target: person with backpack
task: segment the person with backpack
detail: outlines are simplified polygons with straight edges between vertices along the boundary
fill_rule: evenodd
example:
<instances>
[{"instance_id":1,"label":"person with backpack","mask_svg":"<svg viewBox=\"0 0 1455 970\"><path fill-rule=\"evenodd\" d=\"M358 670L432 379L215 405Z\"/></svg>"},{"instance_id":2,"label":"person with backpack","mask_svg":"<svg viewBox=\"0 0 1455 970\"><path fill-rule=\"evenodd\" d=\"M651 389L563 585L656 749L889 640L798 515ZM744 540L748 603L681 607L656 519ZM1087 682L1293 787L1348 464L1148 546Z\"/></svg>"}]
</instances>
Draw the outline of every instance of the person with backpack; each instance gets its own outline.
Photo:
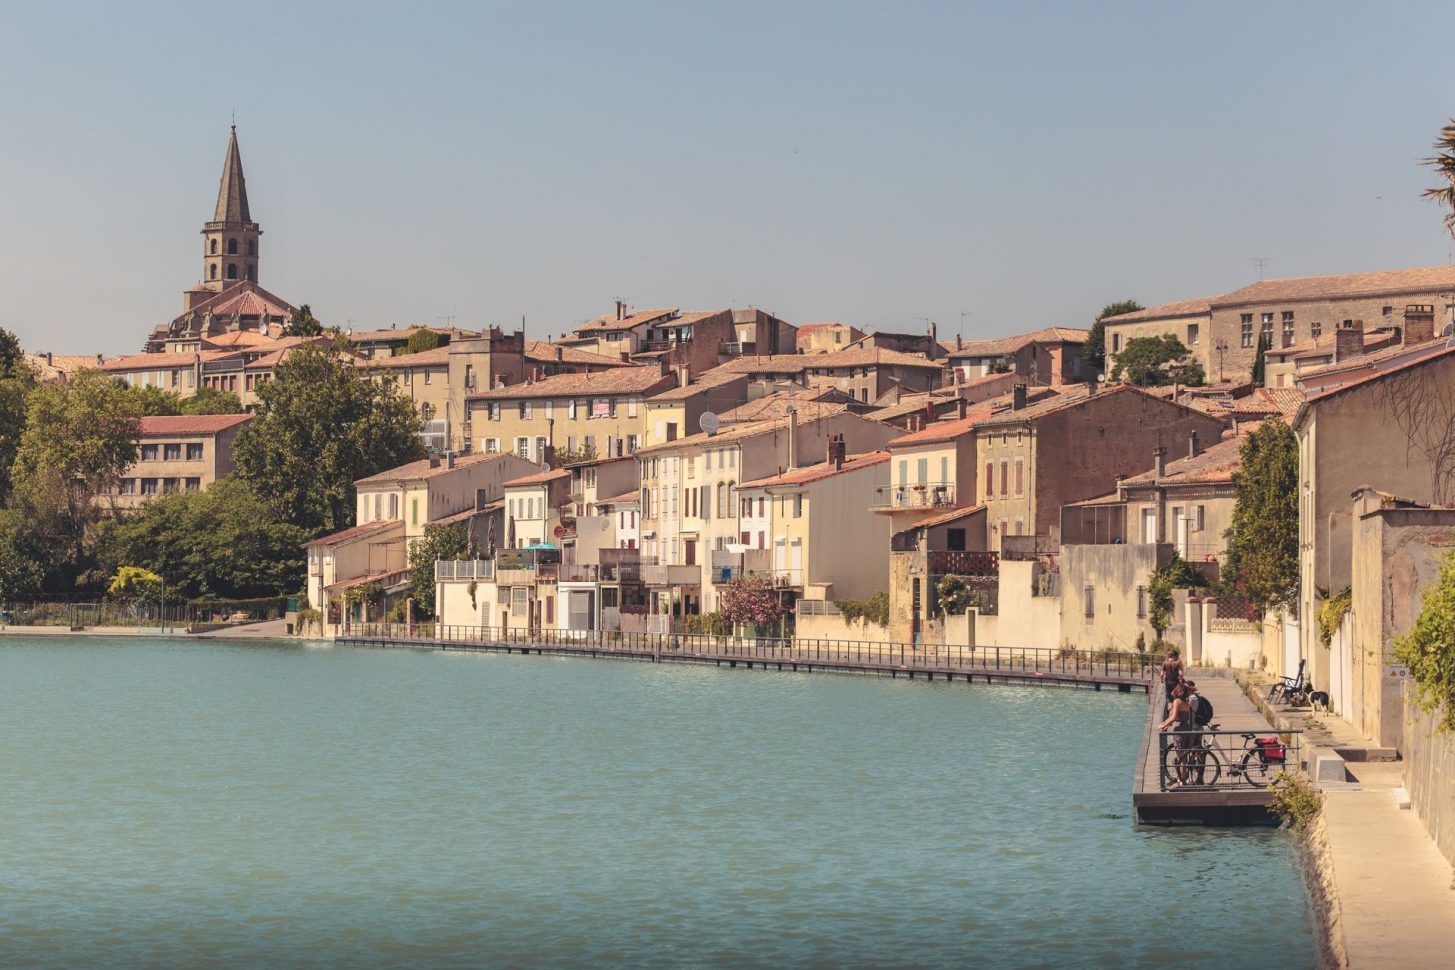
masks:
<instances>
[{"instance_id":1,"label":"person with backpack","mask_svg":"<svg viewBox=\"0 0 1455 970\"><path fill-rule=\"evenodd\" d=\"M1188 770L1191 763L1191 732L1194 724L1190 706L1186 699L1187 690L1185 684L1180 683L1172 690L1169 714L1156 728L1160 732L1172 731L1174 735L1170 740L1170 747L1176 750L1173 761L1176 765L1176 778L1166 785L1167 790L1177 789L1188 783Z\"/></svg>"},{"instance_id":2,"label":"person with backpack","mask_svg":"<svg viewBox=\"0 0 1455 970\"><path fill-rule=\"evenodd\" d=\"M1195 783L1199 785L1203 784L1205 761L1200 728L1206 728L1211 722L1214 712L1212 703L1198 691L1196 683L1189 679L1182 682L1185 693L1185 700L1190 710L1191 729L1197 732L1184 738L1190 770L1195 772Z\"/></svg>"}]
</instances>

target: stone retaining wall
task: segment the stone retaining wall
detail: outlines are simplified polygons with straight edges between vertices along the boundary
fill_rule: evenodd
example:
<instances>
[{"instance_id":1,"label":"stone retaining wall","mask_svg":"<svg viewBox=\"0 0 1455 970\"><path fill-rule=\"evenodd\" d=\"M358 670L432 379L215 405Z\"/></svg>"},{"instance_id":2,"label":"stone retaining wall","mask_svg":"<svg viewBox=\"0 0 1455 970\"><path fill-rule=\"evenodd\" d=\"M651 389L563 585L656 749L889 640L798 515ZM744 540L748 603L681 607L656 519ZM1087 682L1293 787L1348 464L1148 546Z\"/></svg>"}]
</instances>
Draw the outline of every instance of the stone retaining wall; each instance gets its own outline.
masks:
<instances>
[{"instance_id":1,"label":"stone retaining wall","mask_svg":"<svg viewBox=\"0 0 1455 970\"><path fill-rule=\"evenodd\" d=\"M1439 729L1439 713L1424 713L1412 704L1406 704L1403 733L1400 752L1405 764L1405 778L1412 806L1445 858L1455 866L1455 732L1444 732Z\"/></svg>"}]
</instances>

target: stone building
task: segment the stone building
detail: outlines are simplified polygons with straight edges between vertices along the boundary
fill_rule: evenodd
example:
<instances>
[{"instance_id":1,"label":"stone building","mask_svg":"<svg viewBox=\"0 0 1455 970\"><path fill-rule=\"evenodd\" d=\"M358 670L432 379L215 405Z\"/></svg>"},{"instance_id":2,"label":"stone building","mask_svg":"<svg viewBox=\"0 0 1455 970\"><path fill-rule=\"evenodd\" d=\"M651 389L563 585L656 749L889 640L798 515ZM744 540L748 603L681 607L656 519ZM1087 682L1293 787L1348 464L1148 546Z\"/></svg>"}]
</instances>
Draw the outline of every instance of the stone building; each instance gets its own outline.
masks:
<instances>
[{"instance_id":1,"label":"stone building","mask_svg":"<svg viewBox=\"0 0 1455 970\"><path fill-rule=\"evenodd\" d=\"M236 434L253 417L248 414L153 416L141 418L136 460L127 470L113 493L102 497L103 503L118 509L133 509L162 496L184 491L199 491L231 473L234 467L233 446Z\"/></svg>"}]
</instances>

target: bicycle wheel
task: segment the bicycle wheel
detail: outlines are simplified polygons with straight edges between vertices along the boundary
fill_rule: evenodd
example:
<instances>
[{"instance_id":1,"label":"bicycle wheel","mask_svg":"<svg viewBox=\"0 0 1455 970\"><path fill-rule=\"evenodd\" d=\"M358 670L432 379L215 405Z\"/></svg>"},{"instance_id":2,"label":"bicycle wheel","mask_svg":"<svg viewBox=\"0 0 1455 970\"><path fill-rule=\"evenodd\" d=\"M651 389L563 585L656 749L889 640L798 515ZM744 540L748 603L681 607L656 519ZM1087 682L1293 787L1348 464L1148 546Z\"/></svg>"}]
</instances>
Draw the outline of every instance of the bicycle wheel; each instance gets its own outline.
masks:
<instances>
[{"instance_id":1,"label":"bicycle wheel","mask_svg":"<svg viewBox=\"0 0 1455 970\"><path fill-rule=\"evenodd\" d=\"M1268 761L1261 751L1254 749L1246 751L1240 763L1240 769L1244 780L1251 786L1257 788L1266 788L1271 785L1275 777L1282 768L1282 764Z\"/></svg>"},{"instance_id":2,"label":"bicycle wheel","mask_svg":"<svg viewBox=\"0 0 1455 970\"><path fill-rule=\"evenodd\" d=\"M1216 787L1222 772L1222 762L1216 751L1204 744L1190 753L1191 761L1188 768L1188 785L1194 787L1207 788Z\"/></svg>"}]
</instances>

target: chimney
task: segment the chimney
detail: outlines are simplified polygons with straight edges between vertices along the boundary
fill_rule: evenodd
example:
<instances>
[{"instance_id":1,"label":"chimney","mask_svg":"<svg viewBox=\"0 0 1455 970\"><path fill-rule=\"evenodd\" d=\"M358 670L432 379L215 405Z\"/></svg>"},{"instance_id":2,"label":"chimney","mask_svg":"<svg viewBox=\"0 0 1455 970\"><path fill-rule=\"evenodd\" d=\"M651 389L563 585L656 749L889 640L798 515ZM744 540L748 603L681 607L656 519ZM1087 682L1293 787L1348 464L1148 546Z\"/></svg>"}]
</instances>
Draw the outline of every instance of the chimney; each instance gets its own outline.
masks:
<instances>
[{"instance_id":1,"label":"chimney","mask_svg":"<svg viewBox=\"0 0 1455 970\"><path fill-rule=\"evenodd\" d=\"M1166 455L1166 447L1158 446L1153 450L1154 458L1154 474L1156 479L1161 479L1165 477Z\"/></svg>"},{"instance_id":2,"label":"chimney","mask_svg":"<svg viewBox=\"0 0 1455 970\"><path fill-rule=\"evenodd\" d=\"M928 345L926 356L929 360L934 360L938 359L941 353L937 339L937 325L932 321L930 321L928 327L929 347Z\"/></svg>"},{"instance_id":3,"label":"chimney","mask_svg":"<svg viewBox=\"0 0 1455 970\"><path fill-rule=\"evenodd\" d=\"M620 321L625 319L625 305L623 301L617 300L615 303L615 319Z\"/></svg>"},{"instance_id":4,"label":"chimney","mask_svg":"<svg viewBox=\"0 0 1455 970\"><path fill-rule=\"evenodd\" d=\"M563 360L563 348L557 345L554 349L555 355L555 360L559 362Z\"/></svg>"},{"instance_id":5,"label":"chimney","mask_svg":"<svg viewBox=\"0 0 1455 970\"><path fill-rule=\"evenodd\" d=\"M792 470L798 468L796 436L798 428L797 417L797 409L790 404L786 410L788 421L788 469Z\"/></svg>"},{"instance_id":6,"label":"chimney","mask_svg":"<svg viewBox=\"0 0 1455 970\"><path fill-rule=\"evenodd\" d=\"M1023 383L1018 383L1013 386L1012 401L1012 410L1016 411L1024 409L1027 403L1027 385Z\"/></svg>"},{"instance_id":7,"label":"chimney","mask_svg":"<svg viewBox=\"0 0 1455 970\"><path fill-rule=\"evenodd\" d=\"M957 334L955 342L955 348L957 352L961 351L963 348L963 341L961 335Z\"/></svg>"},{"instance_id":8,"label":"chimney","mask_svg":"<svg viewBox=\"0 0 1455 970\"><path fill-rule=\"evenodd\" d=\"M1412 346L1432 341L1435 336L1434 305L1406 305L1404 312L1403 340L1405 345Z\"/></svg>"},{"instance_id":9,"label":"chimney","mask_svg":"<svg viewBox=\"0 0 1455 970\"><path fill-rule=\"evenodd\" d=\"M49 366L53 365L53 352L46 352L43 354L46 364Z\"/></svg>"},{"instance_id":10,"label":"chimney","mask_svg":"<svg viewBox=\"0 0 1455 970\"><path fill-rule=\"evenodd\" d=\"M429 467L432 469L438 468L440 464L440 459L438 455L431 455L429 458Z\"/></svg>"},{"instance_id":11,"label":"chimney","mask_svg":"<svg viewBox=\"0 0 1455 970\"><path fill-rule=\"evenodd\" d=\"M957 419L963 420L967 417L968 409L968 402L962 397L956 398L956 407Z\"/></svg>"},{"instance_id":12,"label":"chimney","mask_svg":"<svg viewBox=\"0 0 1455 970\"><path fill-rule=\"evenodd\" d=\"M454 452L450 451L445 454L445 467L451 469L455 468L456 460L456 456Z\"/></svg>"},{"instance_id":13,"label":"chimney","mask_svg":"<svg viewBox=\"0 0 1455 970\"><path fill-rule=\"evenodd\" d=\"M1201 451L1198 432L1195 429L1189 432L1189 457L1197 457Z\"/></svg>"},{"instance_id":14,"label":"chimney","mask_svg":"<svg viewBox=\"0 0 1455 970\"><path fill-rule=\"evenodd\" d=\"M1335 362L1363 353L1363 320L1344 320L1335 334Z\"/></svg>"},{"instance_id":15,"label":"chimney","mask_svg":"<svg viewBox=\"0 0 1455 970\"><path fill-rule=\"evenodd\" d=\"M678 387L687 387L690 383L690 370L687 366L677 367Z\"/></svg>"}]
</instances>

